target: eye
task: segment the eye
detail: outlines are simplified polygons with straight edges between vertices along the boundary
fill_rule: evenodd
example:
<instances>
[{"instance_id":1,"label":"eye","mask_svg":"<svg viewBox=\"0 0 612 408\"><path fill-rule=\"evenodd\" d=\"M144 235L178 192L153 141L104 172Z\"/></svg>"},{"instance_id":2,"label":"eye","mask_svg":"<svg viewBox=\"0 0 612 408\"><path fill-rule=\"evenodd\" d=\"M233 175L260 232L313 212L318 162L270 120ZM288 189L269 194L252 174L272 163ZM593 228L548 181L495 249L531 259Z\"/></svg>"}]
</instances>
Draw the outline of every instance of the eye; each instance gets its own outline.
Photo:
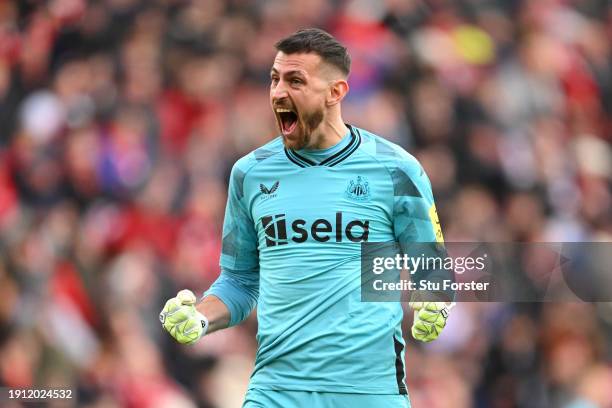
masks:
<instances>
[{"instance_id":1,"label":"eye","mask_svg":"<svg viewBox=\"0 0 612 408\"><path fill-rule=\"evenodd\" d=\"M271 77L271 83L272 85L276 85L278 83L279 79L278 77Z\"/></svg>"},{"instance_id":2,"label":"eye","mask_svg":"<svg viewBox=\"0 0 612 408\"><path fill-rule=\"evenodd\" d=\"M290 83L293 85L299 85L303 83L302 80L296 78L292 78L294 79L291 79Z\"/></svg>"}]
</instances>

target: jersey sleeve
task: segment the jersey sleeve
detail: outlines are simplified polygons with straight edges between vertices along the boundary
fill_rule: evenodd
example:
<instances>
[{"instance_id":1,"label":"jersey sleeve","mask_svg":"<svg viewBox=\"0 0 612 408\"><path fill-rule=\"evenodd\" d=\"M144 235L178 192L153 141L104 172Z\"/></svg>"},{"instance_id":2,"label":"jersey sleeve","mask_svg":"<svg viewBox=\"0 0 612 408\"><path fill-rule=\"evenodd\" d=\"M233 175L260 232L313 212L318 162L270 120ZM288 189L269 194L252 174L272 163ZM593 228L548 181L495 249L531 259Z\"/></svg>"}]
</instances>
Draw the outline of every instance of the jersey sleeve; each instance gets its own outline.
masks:
<instances>
[{"instance_id":1,"label":"jersey sleeve","mask_svg":"<svg viewBox=\"0 0 612 408\"><path fill-rule=\"evenodd\" d=\"M228 308L230 312L230 326L235 325L246 319L256 305L259 293L259 262L258 241L254 223L245 203L244 190L245 172L236 164L231 171L223 229L222 250L220 260L221 274L209 289L205 292L204 296L213 295L219 298Z\"/></svg>"},{"instance_id":2,"label":"jersey sleeve","mask_svg":"<svg viewBox=\"0 0 612 408\"><path fill-rule=\"evenodd\" d=\"M444 259L447 255L442 232L435 205L430 182L420 163L407 153L396 161L396 165L391 171L394 189L393 214L393 228L396 240L400 245L401 252L411 257L428 257ZM434 282L440 282L444 280L453 280L453 271L424 267L411 272L413 281L418 283L423 280ZM454 293L443 293L445 298L454 298Z\"/></svg>"},{"instance_id":3,"label":"jersey sleeve","mask_svg":"<svg viewBox=\"0 0 612 408\"><path fill-rule=\"evenodd\" d=\"M437 214L430 182L421 165L412 156L398 160L396 167L391 172L394 189L393 218L395 238L401 243L427 243L434 242L443 243L444 241Z\"/></svg>"}]
</instances>

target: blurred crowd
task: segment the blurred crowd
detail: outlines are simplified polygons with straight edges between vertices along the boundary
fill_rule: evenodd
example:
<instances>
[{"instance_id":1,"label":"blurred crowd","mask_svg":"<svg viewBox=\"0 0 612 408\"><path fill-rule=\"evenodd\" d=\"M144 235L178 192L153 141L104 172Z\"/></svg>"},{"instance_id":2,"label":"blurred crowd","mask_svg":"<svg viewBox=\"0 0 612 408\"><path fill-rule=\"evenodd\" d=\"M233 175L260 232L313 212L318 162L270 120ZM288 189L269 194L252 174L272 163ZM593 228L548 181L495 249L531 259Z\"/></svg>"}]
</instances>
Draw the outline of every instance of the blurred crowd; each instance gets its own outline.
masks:
<instances>
[{"instance_id":1,"label":"blurred crowd","mask_svg":"<svg viewBox=\"0 0 612 408\"><path fill-rule=\"evenodd\" d=\"M328 30L349 48L353 61L349 95L343 105L344 120L399 143L421 161L431 180L446 241L612 241L612 5L606 0L540 0L536 1L436 0L310 0L6 0L0 1L0 387L62 386L75 389L74 407L238 407L242 401L256 349L254 316L240 326L214 334L192 347L177 346L161 329L157 316L165 300L184 287L201 293L216 278L229 170L236 159L277 135L268 100L269 75L275 41L301 27L316 26ZM426 347L407 338L407 379L414 407L612 407L612 307L606 303L550 303L530 304L468 303L457 305L441 338Z\"/></svg>"}]
</instances>

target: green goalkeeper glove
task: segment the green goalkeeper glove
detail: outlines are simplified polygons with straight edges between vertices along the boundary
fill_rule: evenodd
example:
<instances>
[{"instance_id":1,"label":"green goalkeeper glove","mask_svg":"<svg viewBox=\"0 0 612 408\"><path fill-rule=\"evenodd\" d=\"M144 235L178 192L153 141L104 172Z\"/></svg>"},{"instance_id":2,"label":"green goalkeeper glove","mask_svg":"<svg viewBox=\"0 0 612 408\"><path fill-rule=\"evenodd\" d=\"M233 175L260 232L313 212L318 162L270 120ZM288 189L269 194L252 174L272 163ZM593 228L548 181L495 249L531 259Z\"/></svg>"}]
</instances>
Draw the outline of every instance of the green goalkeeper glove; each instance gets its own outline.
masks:
<instances>
[{"instance_id":1,"label":"green goalkeeper glove","mask_svg":"<svg viewBox=\"0 0 612 408\"><path fill-rule=\"evenodd\" d=\"M454 306L454 303L448 305L444 302L410 302L409 305L414 311L414 319L411 331L414 338L424 342L429 342L437 339L439 335L445 326L448 318L450 309Z\"/></svg>"},{"instance_id":2,"label":"green goalkeeper glove","mask_svg":"<svg viewBox=\"0 0 612 408\"><path fill-rule=\"evenodd\" d=\"M205 335L208 328L209 323L207 318L195 309L196 297L190 290L185 289L178 292L177 296L168 300L160 314L159 318L165 330L178 342L182 344L192 344L198 341L201 337Z\"/></svg>"}]
</instances>

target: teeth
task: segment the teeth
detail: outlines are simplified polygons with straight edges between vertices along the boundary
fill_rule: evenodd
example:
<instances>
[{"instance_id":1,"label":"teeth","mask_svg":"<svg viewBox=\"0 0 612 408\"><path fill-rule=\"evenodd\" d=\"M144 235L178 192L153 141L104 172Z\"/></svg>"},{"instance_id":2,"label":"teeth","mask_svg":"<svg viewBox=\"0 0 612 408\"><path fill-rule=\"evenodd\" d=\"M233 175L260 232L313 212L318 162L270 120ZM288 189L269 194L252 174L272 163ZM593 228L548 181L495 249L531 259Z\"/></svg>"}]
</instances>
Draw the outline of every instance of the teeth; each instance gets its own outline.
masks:
<instances>
[{"instance_id":1,"label":"teeth","mask_svg":"<svg viewBox=\"0 0 612 408\"><path fill-rule=\"evenodd\" d=\"M286 113L293 112L289 109L281 108L277 108L276 111L276 112L281 113Z\"/></svg>"}]
</instances>

